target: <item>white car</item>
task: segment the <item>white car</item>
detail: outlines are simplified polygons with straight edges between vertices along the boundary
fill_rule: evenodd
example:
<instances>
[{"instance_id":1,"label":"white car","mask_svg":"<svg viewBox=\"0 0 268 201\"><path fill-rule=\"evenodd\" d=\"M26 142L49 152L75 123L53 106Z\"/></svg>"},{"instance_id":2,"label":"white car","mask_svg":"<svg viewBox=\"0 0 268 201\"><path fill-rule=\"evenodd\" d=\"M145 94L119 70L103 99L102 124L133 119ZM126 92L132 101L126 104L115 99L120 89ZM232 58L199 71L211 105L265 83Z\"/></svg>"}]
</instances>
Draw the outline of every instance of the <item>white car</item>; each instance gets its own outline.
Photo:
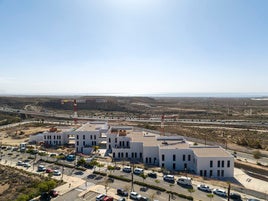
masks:
<instances>
[{"instance_id":1,"label":"white car","mask_svg":"<svg viewBox=\"0 0 268 201\"><path fill-rule=\"evenodd\" d=\"M24 165L23 166L27 168L31 167L32 166L28 163L24 163Z\"/></svg>"},{"instance_id":2,"label":"white car","mask_svg":"<svg viewBox=\"0 0 268 201\"><path fill-rule=\"evenodd\" d=\"M103 201L103 200L106 195L104 194L100 194L96 197L96 201Z\"/></svg>"},{"instance_id":3,"label":"white car","mask_svg":"<svg viewBox=\"0 0 268 201\"><path fill-rule=\"evenodd\" d=\"M130 194L130 198L135 200L139 200L141 197L141 195L136 192L131 192Z\"/></svg>"},{"instance_id":4,"label":"white car","mask_svg":"<svg viewBox=\"0 0 268 201\"><path fill-rule=\"evenodd\" d=\"M54 170L53 173L54 176L60 176L61 174L62 173L58 170Z\"/></svg>"},{"instance_id":5,"label":"white car","mask_svg":"<svg viewBox=\"0 0 268 201\"><path fill-rule=\"evenodd\" d=\"M21 161L18 161L17 164L17 166L24 166L25 163Z\"/></svg>"},{"instance_id":6,"label":"white car","mask_svg":"<svg viewBox=\"0 0 268 201\"><path fill-rule=\"evenodd\" d=\"M165 179L163 180L171 183L174 183L175 181L174 175L164 175L163 179Z\"/></svg>"},{"instance_id":7,"label":"white car","mask_svg":"<svg viewBox=\"0 0 268 201\"><path fill-rule=\"evenodd\" d=\"M204 184L201 184L197 186L197 189L205 192L211 193L212 191L209 186Z\"/></svg>"},{"instance_id":8,"label":"white car","mask_svg":"<svg viewBox=\"0 0 268 201\"><path fill-rule=\"evenodd\" d=\"M143 174L144 172L145 171L141 168L135 168L133 173L137 175Z\"/></svg>"},{"instance_id":9,"label":"white car","mask_svg":"<svg viewBox=\"0 0 268 201\"><path fill-rule=\"evenodd\" d=\"M222 197L227 197L227 194L225 190L221 189L214 189L213 192L215 194Z\"/></svg>"}]
</instances>

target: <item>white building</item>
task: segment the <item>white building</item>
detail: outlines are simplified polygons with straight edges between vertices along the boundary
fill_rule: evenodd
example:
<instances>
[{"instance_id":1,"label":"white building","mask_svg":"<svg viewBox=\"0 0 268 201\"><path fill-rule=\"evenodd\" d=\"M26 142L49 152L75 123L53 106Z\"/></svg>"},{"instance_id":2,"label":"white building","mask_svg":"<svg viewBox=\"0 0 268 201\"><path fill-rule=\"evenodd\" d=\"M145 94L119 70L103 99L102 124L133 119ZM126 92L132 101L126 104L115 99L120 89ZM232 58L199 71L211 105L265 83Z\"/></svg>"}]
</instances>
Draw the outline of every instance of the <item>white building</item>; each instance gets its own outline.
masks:
<instances>
[{"instance_id":1,"label":"white building","mask_svg":"<svg viewBox=\"0 0 268 201\"><path fill-rule=\"evenodd\" d=\"M69 137L67 132L47 132L43 133L43 140L45 145L50 146L61 146L69 143Z\"/></svg>"},{"instance_id":2,"label":"white building","mask_svg":"<svg viewBox=\"0 0 268 201\"><path fill-rule=\"evenodd\" d=\"M44 139L44 134L42 133L36 133L38 134L34 134L30 135L29 139L29 143L32 144L38 144L45 141L43 141Z\"/></svg>"},{"instance_id":3,"label":"white building","mask_svg":"<svg viewBox=\"0 0 268 201\"><path fill-rule=\"evenodd\" d=\"M81 153L88 154L92 152L93 151L93 147L99 145L103 143L106 144L106 134L109 128L107 123L105 122L91 122L85 124L74 132L73 132L75 135L75 149L77 153Z\"/></svg>"},{"instance_id":4,"label":"white building","mask_svg":"<svg viewBox=\"0 0 268 201\"><path fill-rule=\"evenodd\" d=\"M133 131L133 129L129 127L112 127L107 134L107 150L112 153L113 158L121 160L126 160L139 161L149 165L155 165L169 170L178 171L190 171L205 177L233 177L234 163L233 156L220 147L212 146L191 146L182 136L161 136L157 134Z\"/></svg>"}]
</instances>

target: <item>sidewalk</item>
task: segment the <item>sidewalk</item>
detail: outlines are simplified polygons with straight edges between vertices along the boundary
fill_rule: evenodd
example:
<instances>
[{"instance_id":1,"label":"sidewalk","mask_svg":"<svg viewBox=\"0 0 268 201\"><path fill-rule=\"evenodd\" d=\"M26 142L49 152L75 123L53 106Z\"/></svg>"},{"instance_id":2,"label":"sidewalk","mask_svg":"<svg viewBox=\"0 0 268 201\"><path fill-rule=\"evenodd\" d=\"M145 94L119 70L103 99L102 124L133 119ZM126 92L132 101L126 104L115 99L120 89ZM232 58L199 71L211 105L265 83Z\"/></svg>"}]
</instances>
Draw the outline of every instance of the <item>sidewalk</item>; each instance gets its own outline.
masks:
<instances>
[{"instance_id":1,"label":"sidewalk","mask_svg":"<svg viewBox=\"0 0 268 201\"><path fill-rule=\"evenodd\" d=\"M248 175L240 169L236 168L234 168L234 178L242 184L245 188L250 189L264 193L268 194L268 182L258 179L252 177Z\"/></svg>"}]
</instances>

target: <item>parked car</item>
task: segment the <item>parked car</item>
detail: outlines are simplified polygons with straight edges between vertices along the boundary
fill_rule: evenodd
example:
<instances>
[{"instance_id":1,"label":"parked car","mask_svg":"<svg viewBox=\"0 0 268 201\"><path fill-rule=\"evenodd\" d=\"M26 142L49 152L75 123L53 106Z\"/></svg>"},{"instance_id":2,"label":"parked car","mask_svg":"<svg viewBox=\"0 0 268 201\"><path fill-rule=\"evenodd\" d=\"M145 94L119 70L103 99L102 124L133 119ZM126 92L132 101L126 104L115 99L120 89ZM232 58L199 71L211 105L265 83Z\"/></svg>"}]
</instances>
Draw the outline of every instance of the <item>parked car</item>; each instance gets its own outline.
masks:
<instances>
[{"instance_id":1,"label":"parked car","mask_svg":"<svg viewBox=\"0 0 268 201\"><path fill-rule=\"evenodd\" d=\"M74 161L75 159L75 155L70 154L70 156L69 154L66 158L67 161Z\"/></svg>"},{"instance_id":2,"label":"parked car","mask_svg":"<svg viewBox=\"0 0 268 201\"><path fill-rule=\"evenodd\" d=\"M164 175L163 179L165 180L163 181L166 181L170 183L174 183L175 181L174 175Z\"/></svg>"},{"instance_id":3,"label":"parked car","mask_svg":"<svg viewBox=\"0 0 268 201\"><path fill-rule=\"evenodd\" d=\"M118 188L117 190L117 194L123 196L128 196L128 192L121 188Z\"/></svg>"},{"instance_id":4,"label":"parked car","mask_svg":"<svg viewBox=\"0 0 268 201\"><path fill-rule=\"evenodd\" d=\"M130 173L131 171L131 167L130 166L126 166L123 168L123 172Z\"/></svg>"},{"instance_id":5,"label":"parked car","mask_svg":"<svg viewBox=\"0 0 268 201\"><path fill-rule=\"evenodd\" d=\"M204 184L201 184L197 186L197 188L198 190L210 193L212 192L212 188L211 190L209 186Z\"/></svg>"},{"instance_id":6,"label":"parked car","mask_svg":"<svg viewBox=\"0 0 268 201\"><path fill-rule=\"evenodd\" d=\"M44 165L39 165L38 167L38 171L45 171L46 169Z\"/></svg>"},{"instance_id":7,"label":"parked car","mask_svg":"<svg viewBox=\"0 0 268 201\"><path fill-rule=\"evenodd\" d=\"M50 196L54 198L58 196L59 195L57 191L53 189L53 191L52 189L49 193Z\"/></svg>"},{"instance_id":8,"label":"parked car","mask_svg":"<svg viewBox=\"0 0 268 201\"><path fill-rule=\"evenodd\" d=\"M214 189L213 192L215 194L222 197L227 197L227 194L225 190L219 189Z\"/></svg>"},{"instance_id":9,"label":"parked car","mask_svg":"<svg viewBox=\"0 0 268 201\"><path fill-rule=\"evenodd\" d=\"M130 194L130 198L134 200L139 200L141 197L141 195L136 192L131 192Z\"/></svg>"},{"instance_id":10,"label":"parked car","mask_svg":"<svg viewBox=\"0 0 268 201\"><path fill-rule=\"evenodd\" d=\"M154 172L150 172L149 174L148 172L148 177L155 178L157 178L157 174Z\"/></svg>"},{"instance_id":11,"label":"parked car","mask_svg":"<svg viewBox=\"0 0 268 201\"><path fill-rule=\"evenodd\" d=\"M119 201L126 201L126 198L122 197L117 200Z\"/></svg>"},{"instance_id":12,"label":"parked car","mask_svg":"<svg viewBox=\"0 0 268 201\"><path fill-rule=\"evenodd\" d=\"M23 166L25 163L21 161L18 161L17 164L17 166Z\"/></svg>"},{"instance_id":13,"label":"parked car","mask_svg":"<svg viewBox=\"0 0 268 201\"><path fill-rule=\"evenodd\" d=\"M242 201L241 195L237 193L230 193L230 198L233 200L238 201Z\"/></svg>"},{"instance_id":14,"label":"parked car","mask_svg":"<svg viewBox=\"0 0 268 201\"><path fill-rule=\"evenodd\" d=\"M46 173L52 173L54 171L50 168L47 168L46 171Z\"/></svg>"},{"instance_id":15,"label":"parked car","mask_svg":"<svg viewBox=\"0 0 268 201\"><path fill-rule=\"evenodd\" d=\"M24 163L23 167L24 167L28 168L32 166L27 162L28 163Z\"/></svg>"},{"instance_id":16,"label":"parked car","mask_svg":"<svg viewBox=\"0 0 268 201\"><path fill-rule=\"evenodd\" d=\"M143 196L143 197L140 198L139 201L149 201L149 198Z\"/></svg>"},{"instance_id":17,"label":"parked car","mask_svg":"<svg viewBox=\"0 0 268 201\"><path fill-rule=\"evenodd\" d=\"M103 200L106 195L104 194L100 194L96 197L96 201L103 201Z\"/></svg>"},{"instance_id":18,"label":"parked car","mask_svg":"<svg viewBox=\"0 0 268 201\"><path fill-rule=\"evenodd\" d=\"M62 173L58 170L54 170L53 173L54 176L60 176L61 174Z\"/></svg>"},{"instance_id":19,"label":"parked car","mask_svg":"<svg viewBox=\"0 0 268 201\"><path fill-rule=\"evenodd\" d=\"M113 197L109 196L105 196L103 200L104 201L113 201L115 199Z\"/></svg>"},{"instance_id":20,"label":"parked car","mask_svg":"<svg viewBox=\"0 0 268 201\"><path fill-rule=\"evenodd\" d=\"M137 175L143 174L144 172L145 171L141 168L135 168L133 173Z\"/></svg>"},{"instance_id":21,"label":"parked car","mask_svg":"<svg viewBox=\"0 0 268 201\"><path fill-rule=\"evenodd\" d=\"M191 178L189 177L182 176L178 178L177 183L179 185L191 186L192 184Z\"/></svg>"}]
</instances>

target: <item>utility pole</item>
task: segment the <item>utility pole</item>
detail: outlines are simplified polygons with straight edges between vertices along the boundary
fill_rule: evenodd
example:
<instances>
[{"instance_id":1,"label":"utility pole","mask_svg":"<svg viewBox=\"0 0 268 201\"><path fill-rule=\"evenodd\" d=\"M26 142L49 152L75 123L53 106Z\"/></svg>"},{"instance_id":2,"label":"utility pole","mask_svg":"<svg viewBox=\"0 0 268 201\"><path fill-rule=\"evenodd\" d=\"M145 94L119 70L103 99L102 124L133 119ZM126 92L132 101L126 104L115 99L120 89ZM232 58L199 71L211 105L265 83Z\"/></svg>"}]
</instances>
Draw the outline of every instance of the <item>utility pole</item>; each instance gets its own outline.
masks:
<instances>
[{"instance_id":1,"label":"utility pole","mask_svg":"<svg viewBox=\"0 0 268 201\"><path fill-rule=\"evenodd\" d=\"M134 180L133 176L134 176L133 174L134 170L134 163L132 163L132 167L131 178L131 190L133 193L134 189L134 184L133 181L134 183L133 179Z\"/></svg>"},{"instance_id":2,"label":"utility pole","mask_svg":"<svg viewBox=\"0 0 268 201\"><path fill-rule=\"evenodd\" d=\"M228 184L228 188L227 195L227 200L230 201L230 190L231 186L229 182Z\"/></svg>"}]
</instances>

